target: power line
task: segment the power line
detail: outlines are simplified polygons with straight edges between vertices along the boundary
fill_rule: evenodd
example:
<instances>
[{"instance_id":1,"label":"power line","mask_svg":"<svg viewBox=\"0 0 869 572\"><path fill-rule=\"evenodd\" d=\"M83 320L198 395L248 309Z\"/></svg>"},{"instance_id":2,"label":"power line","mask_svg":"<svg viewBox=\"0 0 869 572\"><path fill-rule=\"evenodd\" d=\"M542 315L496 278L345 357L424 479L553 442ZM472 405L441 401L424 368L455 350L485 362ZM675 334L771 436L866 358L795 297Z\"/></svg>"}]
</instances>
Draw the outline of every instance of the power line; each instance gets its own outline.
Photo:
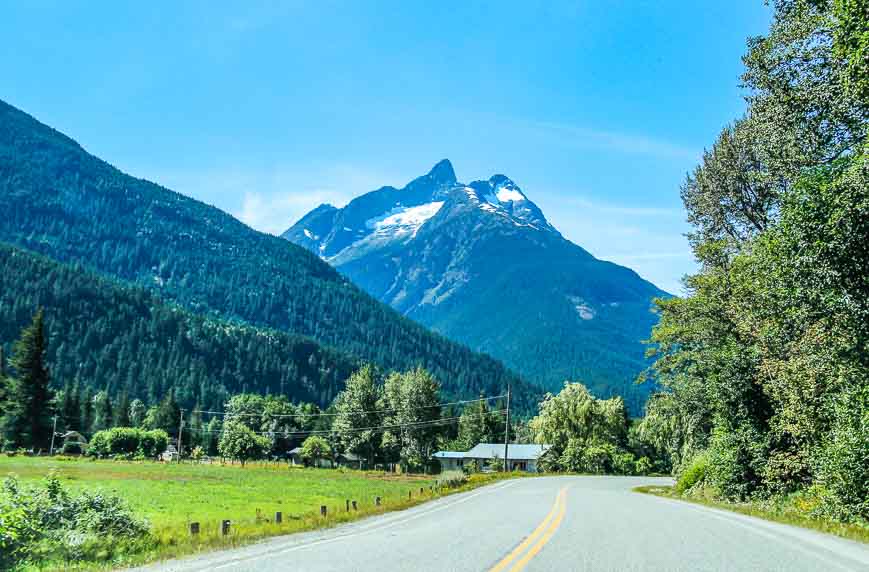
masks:
<instances>
[{"instance_id":1,"label":"power line","mask_svg":"<svg viewBox=\"0 0 869 572\"><path fill-rule=\"evenodd\" d=\"M323 430L297 431L252 431L256 434L261 435L291 437L300 437L314 435L320 435L336 433L359 433L367 431L378 432L384 432L393 429L407 429L431 427L435 427L450 424L461 419L461 415L456 417L440 418L431 420L411 422L402 424L396 424L382 425L360 428L353 428L337 431L333 429ZM506 413L506 409L494 410L483 413L469 415L464 418L475 418L490 415L502 415ZM213 430L193 428L188 427L188 431L192 431L198 433L203 433L218 434L224 432L221 430Z\"/></svg>"},{"instance_id":2,"label":"power line","mask_svg":"<svg viewBox=\"0 0 869 572\"><path fill-rule=\"evenodd\" d=\"M261 417L266 416L270 418L299 418L322 417L335 417L343 413L331 413L325 412L306 414L271 414L266 412L256 413L237 413L224 411L192 410L191 414L195 413L217 415L227 417ZM500 395L469 400L465 400L415 407L401 409L397 408L389 409L369 410L351 412L356 415L375 413L403 412L465 404L485 401L489 401L506 397L507 394L500 394Z\"/></svg>"}]
</instances>

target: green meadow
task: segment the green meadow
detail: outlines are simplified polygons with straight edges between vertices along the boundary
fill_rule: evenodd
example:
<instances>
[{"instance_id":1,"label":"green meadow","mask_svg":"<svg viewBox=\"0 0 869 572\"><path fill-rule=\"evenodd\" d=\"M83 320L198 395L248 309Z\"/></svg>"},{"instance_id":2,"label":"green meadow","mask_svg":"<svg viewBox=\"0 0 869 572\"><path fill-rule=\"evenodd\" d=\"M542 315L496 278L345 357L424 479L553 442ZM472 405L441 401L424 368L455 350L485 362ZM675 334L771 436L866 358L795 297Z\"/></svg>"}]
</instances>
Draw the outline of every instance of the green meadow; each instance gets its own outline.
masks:
<instances>
[{"instance_id":1,"label":"green meadow","mask_svg":"<svg viewBox=\"0 0 869 572\"><path fill-rule=\"evenodd\" d=\"M16 457L0 456L0 477L15 475L23 485L37 483L53 472L70 492L99 491L119 496L127 501L136 514L149 522L154 538L153 546L147 551L130 556L128 564L192 553L217 547L228 547L246 543L258 538L330 526L365 516L408 507L445 493L428 488L436 482L435 477L333 469L295 468L283 464L249 463L243 468L239 465L110 461L96 461L84 459ZM462 490L490 482L498 475L474 475ZM220 534L220 522L225 519L231 520L231 532L226 538ZM189 522L200 522L201 533L194 537L189 534ZM357 510L346 511L347 500L357 501ZM283 515L283 523L274 523L274 517L279 510ZM327 506L327 517L320 516L321 506ZM381 506L376 506L375 497L381 497Z\"/></svg>"}]
</instances>

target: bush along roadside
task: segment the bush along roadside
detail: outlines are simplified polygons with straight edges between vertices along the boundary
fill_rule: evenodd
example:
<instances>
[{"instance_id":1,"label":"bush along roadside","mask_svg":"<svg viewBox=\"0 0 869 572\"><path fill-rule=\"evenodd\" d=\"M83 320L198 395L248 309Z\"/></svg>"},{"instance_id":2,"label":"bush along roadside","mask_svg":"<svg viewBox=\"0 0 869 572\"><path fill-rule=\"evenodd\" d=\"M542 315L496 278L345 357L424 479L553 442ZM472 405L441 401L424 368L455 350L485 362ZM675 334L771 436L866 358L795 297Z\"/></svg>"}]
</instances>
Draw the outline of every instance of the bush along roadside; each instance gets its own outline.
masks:
<instances>
[{"instance_id":1,"label":"bush along roadside","mask_svg":"<svg viewBox=\"0 0 869 572\"><path fill-rule=\"evenodd\" d=\"M84 492L74 497L64 490L59 480L52 475L36 486L23 486L13 477L6 478L0 493L0 569L13 569L39 565L46 562L63 563L65 567L74 567L76 563L108 561L147 549L153 542L147 522L137 518L120 498L99 493Z\"/></svg>"},{"instance_id":2,"label":"bush along roadside","mask_svg":"<svg viewBox=\"0 0 869 572\"><path fill-rule=\"evenodd\" d=\"M742 500L727 500L716 484L717 477L708 452L697 454L679 473L673 486L652 485L636 487L634 491L693 503L786 524L810 529L869 544L869 522L858 518L843 521L830 514L827 510L829 493L821 486L813 486L806 489L784 494L754 494Z\"/></svg>"}]
</instances>

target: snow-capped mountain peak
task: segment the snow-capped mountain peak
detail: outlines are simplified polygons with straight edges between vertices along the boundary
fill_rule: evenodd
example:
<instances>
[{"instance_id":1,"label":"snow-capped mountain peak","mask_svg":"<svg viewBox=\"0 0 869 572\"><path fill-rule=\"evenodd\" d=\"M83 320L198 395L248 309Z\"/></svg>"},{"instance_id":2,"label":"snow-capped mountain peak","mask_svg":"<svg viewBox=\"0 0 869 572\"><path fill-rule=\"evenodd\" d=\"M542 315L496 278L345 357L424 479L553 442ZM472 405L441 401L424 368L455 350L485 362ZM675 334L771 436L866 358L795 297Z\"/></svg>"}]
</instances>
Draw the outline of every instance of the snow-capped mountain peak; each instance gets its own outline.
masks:
<instances>
[{"instance_id":1,"label":"snow-capped mountain peak","mask_svg":"<svg viewBox=\"0 0 869 572\"><path fill-rule=\"evenodd\" d=\"M403 244L415 238L422 228L444 210L446 218L461 217L473 212L484 212L491 224L498 224L558 234L545 218L540 210L511 179L501 174L467 184L458 182L452 164L445 159L438 162L427 174L415 179L400 189L387 186L355 198L345 208L337 209L329 205L322 205L304 217L285 233L284 237L306 247L325 259L337 263L395 244Z\"/></svg>"},{"instance_id":2,"label":"snow-capped mountain peak","mask_svg":"<svg viewBox=\"0 0 869 572\"><path fill-rule=\"evenodd\" d=\"M518 184L503 174L466 183L457 181L452 165L446 159L402 188L384 187L358 197L339 210L325 205L308 214L284 234L285 238L316 253L372 295L415 320L499 358L518 370L540 379L549 388L558 388L564 379L585 378L597 380L599 390L626 386L625 395L639 399L644 392L631 382L644 366L642 343L656 317L649 309L651 298L664 294L629 270L594 258L591 254L562 237ZM620 373L616 376L607 373L616 367Z\"/></svg>"}]
</instances>

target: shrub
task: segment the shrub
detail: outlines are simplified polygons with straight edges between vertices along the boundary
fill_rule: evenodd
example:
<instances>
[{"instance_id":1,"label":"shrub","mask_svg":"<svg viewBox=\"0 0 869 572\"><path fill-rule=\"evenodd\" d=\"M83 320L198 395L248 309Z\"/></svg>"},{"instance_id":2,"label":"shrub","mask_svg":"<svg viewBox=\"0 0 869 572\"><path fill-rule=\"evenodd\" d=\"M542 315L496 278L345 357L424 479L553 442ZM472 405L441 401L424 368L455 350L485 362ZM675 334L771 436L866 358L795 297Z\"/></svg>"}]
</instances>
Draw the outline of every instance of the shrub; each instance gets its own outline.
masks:
<instances>
[{"instance_id":1,"label":"shrub","mask_svg":"<svg viewBox=\"0 0 869 572\"><path fill-rule=\"evenodd\" d=\"M697 485L705 482L709 465L709 458L708 453L704 452L695 456L682 471L678 478L675 487L675 491L680 494L684 493Z\"/></svg>"},{"instance_id":2,"label":"shrub","mask_svg":"<svg viewBox=\"0 0 869 572\"><path fill-rule=\"evenodd\" d=\"M620 475L630 475L635 474L637 461L635 457L632 453L625 451L615 452L612 458L612 464L613 472Z\"/></svg>"},{"instance_id":3,"label":"shrub","mask_svg":"<svg viewBox=\"0 0 869 572\"><path fill-rule=\"evenodd\" d=\"M323 437L316 435L311 435L303 443L301 449L301 456L306 466L314 465L319 460L323 460L331 458L332 453L331 448L328 443Z\"/></svg>"},{"instance_id":4,"label":"shrub","mask_svg":"<svg viewBox=\"0 0 869 572\"><path fill-rule=\"evenodd\" d=\"M141 439L138 450L135 452L147 458L153 458L157 456L167 449L169 442L169 436L164 430L158 429L147 431L141 430Z\"/></svg>"},{"instance_id":5,"label":"shrub","mask_svg":"<svg viewBox=\"0 0 869 572\"><path fill-rule=\"evenodd\" d=\"M764 445L765 439L761 433L747 424L742 424L728 429L720 428L714 431L707 453L708 463L705 476L707 481L714 489L715 493L728 500L737 501L745 501L756 492L761 482L763 470L768 460Z\"/></svg>"},{"instance_id":6,"label":"shrub","mask_svg":"<svg viewBox=\"0 0 869 572\"><path fill-rule=\"evenodd\" d=\"M463 471L456 470L454 471L447 471L439 475L436 480L436 485L439 487L456 488L461 486L467 482L468 478Z\"/></svg>"},{"instance_id":7,"label":"shrub","mask_svg":"<svg viewBox=\"0 0 869 572\"><path fill-rule=\"evenodd\" d=\"M652 472L653 468L653 464L651 460L647 457L644 456L636 460L635 467L635 474L640 475L646 475Z\"/></svg>"},{"instance_id":8,"label":"shrub","mask_svg":"<svg viewBox=\"0 0 869 572\"><path fill-rule=\"evenodd\" d=\"M604 474L613 472L613 457L616 449L612 445L599 443L593 443L584 448L581 458L581 465L578 471L596 474Z\"/></svg>"},{"instance_id":9,"label":"shrub","mask_svg":"<svg viewBox=\"0 0 869 572\"><path fill-rule=\"evenodd\" d=\"M140 548L150 540L147 524L134 516L126 505L118 498L101 494L86 493L73 497L66 492L57 478L50 475L41 486L22 488L13 477L6 480L0 498L0 569L10 569L26 560L33 565L45 560L76 561L111 558L113 554L131 547Z\"/></svg>"},{"instance_id":10,"label":"shrub","mask_svg":"<svg viewBox=\"0 0 869 572\"><path fill-rule=\"evenodd\" d=\"M195 461L200 461L205 457L205 453L204 449L200 446L195 446L192 450L190 454L190 458Z\"/></svg>"},{"instance_id":11,"label":"shrub","mask_svg":"<svg viewBox=\"0 0 869 572\"><path fill-rule=\"evenodd\" d=\"M846 394L837 406L836 418L831 437L825 446L819 448L816 463L824 492L822 496L822 512L840 520L869 522L869 387L865 387L855 396Z\"/></svg>"},{"instance_id":12,"label":"shrub","mask_svg":"<svg viewBox=\"0 0 869 572\"><path fill-rule=\"evenodd\" d=\"M87 450L90 456L102 458L111 457L123 457L132 458L139 455L149 458L154 458L166 449L169 439L165 431L161 430L146 430L137 428L118 427L97 432L92 438Z\"/></svg>"},{"instance_id":13,"label":"shrub","mask_svg":"<svg viewBox=\"0 0 869 572\"><path fill-rule=\"evenodd\" d=\"M480 472L481 468L476 460L471 460L464 463L462 467L462 472L467 475Z\"/></svg>"},{"instance_id":14,"label":"shrub","mask_svg":"<svg viewBox=\"0 0 869 572\"><path fill-rule=\"evenodd\" d=\"M63 444L61 451L62 454L67 455L80 455L84 453L84 449L81 443L73 441L68 441Z\"/></svg>"},{"instance_id":15,"label":"shrub","mask_svg":"<svg viewBox=\"0 0 869 572\"><path fill-rule=\"evenodd\" d=\"M251 429L239 421L229 421L223 428L218 446L219 451L222 456L239 460L243 467L248 460L262 458L271 447L271 441L267 437L259 435ZM311 436L303 444L302 457L307 464L311 451L305 447L311 439L318 439L326 443L321 437ZM325 445L328 451L328 444Z\"/></svg>"}]
</instances>

